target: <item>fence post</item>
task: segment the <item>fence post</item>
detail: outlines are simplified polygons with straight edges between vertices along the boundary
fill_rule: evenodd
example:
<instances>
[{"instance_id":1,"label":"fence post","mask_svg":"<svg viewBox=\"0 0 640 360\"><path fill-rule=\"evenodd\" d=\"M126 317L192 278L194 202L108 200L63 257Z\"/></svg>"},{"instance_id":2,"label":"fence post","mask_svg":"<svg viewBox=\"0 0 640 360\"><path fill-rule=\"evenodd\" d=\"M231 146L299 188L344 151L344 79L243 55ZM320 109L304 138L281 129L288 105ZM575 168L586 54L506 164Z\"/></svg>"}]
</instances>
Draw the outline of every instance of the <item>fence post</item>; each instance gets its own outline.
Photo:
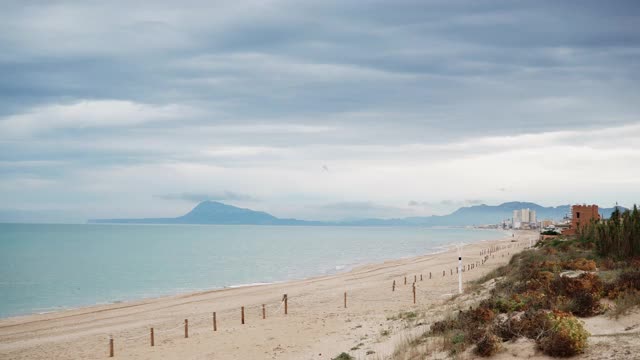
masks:
<instances>
[{"instance_id":1,"label":"fence post","mask_svg":"<svg viewBox=\"0 0 640 360\"><path fill-rule=\"evenodd\" d=\"M185 338L188 338L188 319L185 319L184 324L184 332Z\"/></svg>"},{"instance_id":2,"label":"fence post","mask_svg":"<svg viewBox=\"0 0 640 360\"><path fill-rule=\"evenodd\" d=\"M454 274L453 273L451 268L450 271L450 275Z\"/></svg>"},{"instance_id":3,"label":"fence post","mask_svg":"<svg viewBox=\"0 0 640 360\"><path fill-rule=\"evenodd\" d=\"M266 317L265 304L262 304L262 318L265 319L266 319Z\"/></svg>"},{"instance_id":4,"label":"fence post","mask_svg":"<svg viewBox=\"0 0 640 360\"><path fill-rule=\"evenodd\" d=\"M420 281L423 281L423 276L424 275L420 274Z\"/></svg>"},{"instance_id":5,"label":"fence post","mask_svg":"<svg viewBox=\"0 0 640 360\"><path fill-rule=\"evenodd\" d=\"M114 341L113 336L110 336L109 345L109 357L114 357Z\"/></svg>"},{"instance_id":6,"label":"fence post","mask_svg":"<svg viewBox=\"0 0 640 360\"><path fill-rule=\"evenodd\" d=\"M408 277L404 276L404 285L408 284L407 283L407 278Z\"/></svg>"},{"instance_id":7,"label":"fence post","mask_svg":"<svg viewBox=\"0 0 640 360\"><path fill-rule=\"evenodd\" d=\"M417 275L414 275L414 284L417 280Z\"/></svg>"},{"instance_id":8,"label":"fence post","mask_svg":"<svg viewBox=\"0 0 640 360\"><path fill-rule=\"evenodd\" d=\"M413 287L413 304L416 304L416 287L414 282Z\"/></svg>"},{"instance_id":9,"label":"fence post","mask_svg":"<svg viewBox=\"0 0 640 360\"><path fill-rule=\"evenodd\" d=\"M443 270L443 277L444 277L446 273L445 274L445 270Z\"/></svg>"},{"instance_id":10,"label":"fence post","mask_svg":"<svg viewBox=\"0 0 640 360\"><path fill-rule=\"evenodd\" d=\"M344 308L347 308L347 293L345 290L344 295Z\"/></svg>"},{"instance_id":11,"label":"fence post","mask_svg":"<svg viewBox=\"0 0 640 360\"><path fill-rule=\"evenodd\" d=\"M217 325L216 316L216 312L213 312L213 331L217 331Z\"/></svg>"},{"instance_id":12,"label":"fence post","mask_svg":"<svg viewBox=\"0 0 640 360\"><path fill-rule=\"evenodd\" d=\"M241 309L241 324L245 324L245 317L244 306L242 306Z\"/></svg>"},{"instance_id":13,"label":"fence post","mask_svg":"<svg viewBox=\"0 0 640 360\"><path fill-rule=\"evenodd\" d=\"M394 281L393 279L392 292L394 292L395 291L396 283L395 279Z\"/></svg>"},{"instance_id":14,"label":"fence post","mask_svg":"<svg viewBox=\"0 0 640 360\"><path fill-rule=\"evenodd\" d=\"M284 294L283 298L284 302L284 314L287 315L288 313L288 298L287 294Z\"/></svg>"},{"instance_id":15,"label":"fence post","mask_svg":"<svg viewBox=\"0 0 640 360\"><path fill-rule=\"evenodd\" d=\"M150 344L153 348L154 344L154 328L152 328L154 327L150 328Z\"/></svg>"},{"instance_id":16,"label":"fence post","mask_svg":"<svg viewBox=\"0 0 640 360\"><path fill-rule=\"evenodd\" d=\"M429 279L433 278L432 277L432 273L430 271L429 273Z\"/></svg>"}]
</instances>

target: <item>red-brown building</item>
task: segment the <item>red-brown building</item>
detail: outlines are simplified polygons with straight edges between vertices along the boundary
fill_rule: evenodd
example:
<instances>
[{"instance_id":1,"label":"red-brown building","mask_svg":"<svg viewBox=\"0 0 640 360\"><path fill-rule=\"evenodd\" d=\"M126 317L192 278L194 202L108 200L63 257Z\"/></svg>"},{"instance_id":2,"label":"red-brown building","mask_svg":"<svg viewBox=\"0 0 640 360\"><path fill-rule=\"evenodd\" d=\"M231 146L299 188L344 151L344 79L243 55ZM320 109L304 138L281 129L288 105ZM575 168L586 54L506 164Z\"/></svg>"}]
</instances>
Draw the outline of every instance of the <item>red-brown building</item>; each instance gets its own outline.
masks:
<instances>
[{"instance_id":1,"label":"red-brown building","mask_svg":"<svg viewBox=\"0 0 640 360\"><path fill-rule=\"evenodd\" d=\"M580 227L590 223L593 220L599 220L600 218L599 209L597 205L572 205L572 213L571 224L570 228L563 231L562 234L567 235L572 235L576 234Z\"/></svg>"}]
</instances>

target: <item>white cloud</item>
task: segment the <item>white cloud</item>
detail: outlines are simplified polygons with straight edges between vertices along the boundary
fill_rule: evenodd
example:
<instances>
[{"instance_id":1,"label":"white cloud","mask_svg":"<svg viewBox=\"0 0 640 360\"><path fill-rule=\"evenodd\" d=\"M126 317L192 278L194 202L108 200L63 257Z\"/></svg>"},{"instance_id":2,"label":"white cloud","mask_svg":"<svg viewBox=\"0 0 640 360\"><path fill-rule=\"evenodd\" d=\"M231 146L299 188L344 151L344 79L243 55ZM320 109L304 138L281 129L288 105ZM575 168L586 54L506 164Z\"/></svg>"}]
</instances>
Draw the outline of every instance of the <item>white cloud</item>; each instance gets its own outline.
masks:
<instances>
[{"instance_id":1,"label":"white cloud","mask_svg":"<svg viewBox=\"0 0 640 360\"><path fill-rule=\"evenodd\" d=\"M8 116L0 120L0 132L2 137L19 137L56 129L78 129L102 127L112 127L131 126L153 121L161 121L174 120L194 115L194 110L178 105L152 105L136 103L131 101L115 100L86 100L70 104L57 104L38 107L26 113Z\"/></svg>"}]
</instances>

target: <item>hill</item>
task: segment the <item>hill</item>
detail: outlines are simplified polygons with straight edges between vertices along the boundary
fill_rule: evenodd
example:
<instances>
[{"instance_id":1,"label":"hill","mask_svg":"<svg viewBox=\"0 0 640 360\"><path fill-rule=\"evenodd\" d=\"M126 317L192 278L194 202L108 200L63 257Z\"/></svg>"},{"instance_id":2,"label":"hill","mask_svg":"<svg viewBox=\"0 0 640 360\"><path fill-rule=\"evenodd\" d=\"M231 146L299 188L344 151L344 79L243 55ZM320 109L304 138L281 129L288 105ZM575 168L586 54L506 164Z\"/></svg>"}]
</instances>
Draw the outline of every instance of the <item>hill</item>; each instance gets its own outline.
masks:
<instances>
[{"instance_id":1,"label":"hill","mask_svg":"<svg viewBox=\"0 0 640 360\"><path fill-rule=\"evenodd\" d=\"M278 218L265 212L237 207L214 201L204 201L199 204L187 214L174 218L111 219L101 219L89 220L90 223L118 223L141 224L232 224L255 225L296 225L319 226L463 226L489 224L495 224L512 217L513 210L528 208L536 211L538 219L552 219L559 220L570 213L570 206L545 207L529 202L509 202L494 206L482 204L461 208L448 215L391 219L367 219L348 221L328 222ZM614 208L599 209L603 217L609 217Z\"/></svg>"}]
</instances>

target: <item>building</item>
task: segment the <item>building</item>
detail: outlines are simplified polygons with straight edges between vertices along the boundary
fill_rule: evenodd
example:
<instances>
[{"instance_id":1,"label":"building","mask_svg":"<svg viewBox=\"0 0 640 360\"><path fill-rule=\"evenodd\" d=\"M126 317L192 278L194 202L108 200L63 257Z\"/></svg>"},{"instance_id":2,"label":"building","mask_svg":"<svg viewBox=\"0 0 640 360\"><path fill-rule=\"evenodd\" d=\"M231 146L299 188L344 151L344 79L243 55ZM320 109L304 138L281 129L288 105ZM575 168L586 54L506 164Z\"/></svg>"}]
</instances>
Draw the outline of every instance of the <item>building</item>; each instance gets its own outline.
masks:
<instances>
[{"instance_id":1,"label":"building","mask_svg":"<svg viewBox=\"0 0 640 360\"><path fill-rule=\"evenodd\" d=\"M572 210L570 227L562 232L563 235L575 235L579 230L583 226L588 224L592 221L601 219L599 212L599 209L597 205L573 205L571 209Z\"/></svg>"},{"instance_id":2,"label":"building","mask_svg":"<svg viewBox=\"0 0 640 360\"><path fill-rule=\"evenodd\" d=\"M527 228L536 227L536 214L535 210L531 210L527 208L527 209L514 210L513 213L512 223L512 227L515 229Z\"/></svg>"},{"instance_id":3,"label":"building","mask_svg":"<svg viewBox=\"0 0 640 360\"><path fill-rule=\"evenodd\" d=\"M541 227L546 228L550 227L550 226L554 225L554 221L549 219L546 219L541 222Z\"/></svg>"}]
</instances>

